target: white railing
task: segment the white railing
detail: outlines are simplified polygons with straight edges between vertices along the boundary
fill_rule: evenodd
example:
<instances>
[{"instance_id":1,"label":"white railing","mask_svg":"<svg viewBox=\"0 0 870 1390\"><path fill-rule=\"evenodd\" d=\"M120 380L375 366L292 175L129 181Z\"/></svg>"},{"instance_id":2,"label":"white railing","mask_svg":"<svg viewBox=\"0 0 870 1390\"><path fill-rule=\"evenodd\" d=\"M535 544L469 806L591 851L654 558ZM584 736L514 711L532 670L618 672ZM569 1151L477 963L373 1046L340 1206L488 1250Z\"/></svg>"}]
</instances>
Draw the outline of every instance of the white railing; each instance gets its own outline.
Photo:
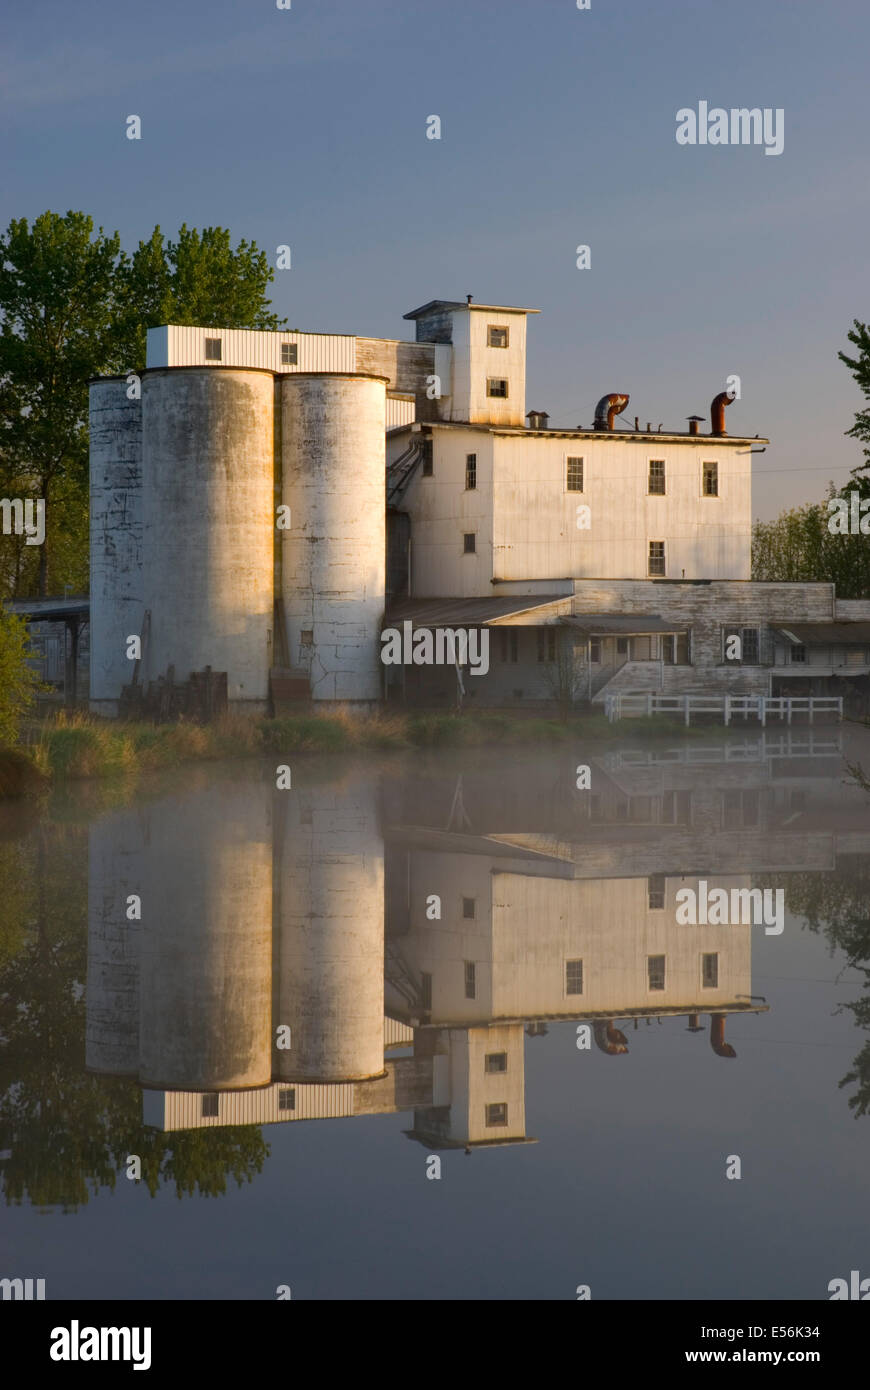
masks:
<instances>
[{"instance_id":1,"label":"white railing","mask_svg":"<svg viewBox=\"0 0 870 1390\"><path fill-rule=\"evenodd\" d=\"M805 715L811 725L817 715L842 720L843 697L774 697L747 695L683 694L666 695L659 692L615 692L605 697L605 712L610 722L628 717L663 715L681 718L689 726L692 714L720 715L727 726L734 718L757 719L764 727L770 717L776 717L790 724L794 715Z\"/></svg>"}]
</instances>

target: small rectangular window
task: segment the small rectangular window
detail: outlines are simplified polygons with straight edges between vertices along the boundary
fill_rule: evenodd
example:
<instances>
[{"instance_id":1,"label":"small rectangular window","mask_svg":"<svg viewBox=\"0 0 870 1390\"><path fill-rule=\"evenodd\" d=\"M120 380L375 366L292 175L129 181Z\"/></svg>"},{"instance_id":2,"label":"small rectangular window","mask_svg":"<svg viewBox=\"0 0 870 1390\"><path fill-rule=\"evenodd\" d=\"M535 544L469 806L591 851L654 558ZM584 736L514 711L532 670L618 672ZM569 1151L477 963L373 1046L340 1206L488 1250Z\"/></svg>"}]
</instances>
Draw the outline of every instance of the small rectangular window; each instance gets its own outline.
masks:
<instances>
[{"instance_id":1,"label":"small rectangular window","mask_svg":"<svg viewBox=\"0 0 870 1390\"><path fill-rule=\"evenodd\" d=\"M616 651L618 655L629 655L629 638L617 638L616 645Z\"/></svg>"},{"instance_id":2,"label":"small rectangular window","mask_svg":"<svg viewBox=\"0 0 870 1390\"><path fill-rule=\"evenodd\" d=\"M218 338L205 338L205 357L207 361L220 361L222 358L222 340Z\"/></svg>"},{"instance_id":3,"label":"small rectangular window","mask_svg":"<svg viewBox=\"0 0 870 1390\"><path fill-rule=\"evenodd\" d=\"M806 664L807 659L806 647L803 645L792 645L790 651L790 659L792 663Z\"/></svg>"},{"instance_id":4,"label":"small rectangular window","mask_svg":"<svg viewBox=\"0 0 870 1390\"><path fill-rule=\"evenodd\" d=\"M490 325L488 327L488 346L492 348L507 348L509 344L509 329L505 327Z\"/></svg>"},{"instance_id":5,"label":"small rectangular window","mask_svg":"<svg viewBox=\"0 0 870 1390\"><path fill-rule=\"evenodd\" d=\"M508 1108L506 1103L486 1104L485 1111L486 1120L485 1118L486 1127L502 1127L507 1125L508 1119Z\"/></svg>"},{"instance_id":6,"label":"small rectangular window","mask_svg":"<svg viewBox=\"0 0 870 1390\"><path fill-rule=\"evenodd\" d=\"M661 991L665 989L665 967L666 959L664 955L655 955L647 957L648 969L648 986L651 991Z\"/></svg>"},{"instance_id":7,"label":"small rectangular window","mask_svg":"<svg viewBox=\"0 0 870 1390\"><path fill-rule=\"evenodd\" d=\"M506 1052L486 1054L485 1059L485 1073L503 1073L507 1072L508 1056Z\"/></svg>"},{"instance_id":8,"label":"small rectangular window","mask_svg":"<svg viewBox=\"0 0 870 1390\"><path fill-rule=\"evenodd\" d=\"M718 462L703 462L703 495L707 497L718 497Z\"/></svg>"},{"instance_id":9,"label":"small rectangular window","mask_svg":"<svg viewBox=\"0 0 870 1390\"><path fill-rule=\"evenodd\" d=\"M538 627L537 632L537 659L539 663L547 662L552 663L556 661L556 629L552 627Z\"/></svg>"},{"instance_id":10,"label":"small rectangular window","mask_svg":"<svg viewBox=\"0 0 870 1390\"><path fill-rule=\"evenodd\" d=\"M584 461L582 457L566 457L566 491L583 492L584 488Z\"/></svg>"},{"instance_id":11,"label":"small rectangular window","mask_svg":"<svg viewBox=\"0 0 870 1390\"><path fill-rule=\"evenodd\" d=\"M499 634L500 638L500 657L503 662L517 663L518 659L518 629L502 629Z\"/></svg>"},{"instance_id":12,"label":"small rectangular window","mask_svg":"<svg viewBox=\"0 0 870 1390\"><path fill-rule=\"evenodd\" d=\"M421 986L420 997L421 1008L425 1011L430 1011L432 1007L432 974L423 972L421 975Z\"/></svg>"},{"instance_id":13,"label":"small rectangular window","mask_svg":"<svg viewBox=\"0 0 870 1390\"><path fill-rule=\"evenodd\" d=\"M464 554L472 554L476 553L476 533L464 533Z\"/></svg>"},{"instance_id":14,"label":"small rectangular window","mask_svg":"<svg viewBox=\"0 0 870 1390\"><path fill-rule=\"evenodd\" d=\"M567 960L565 964L566 978L566 995L583 995L583 960Z\"/></svg>"},{"instance_id":15,"label":"small rectangular window","mask_svg":"<svg viewBox=\"0 0 870 1390\"><path fill-rule=\"evenodd\" d=\"M278 1096L278 1105L279 1111L295 1111L296 1106L295 1103L296 1097L295 1088L280 1090Z\"/></svg>"},{"instance_id":16,"label":"small rectangular window","mask_svg":"<svg viewBox=\"0 0 870 1390\"><path fill-rule=\"evenodd\" d=\"M466 490L475 490L477 478L477 454L468 454L466 458L466 480L465 482Z\"/></svg>"},{"instance_id":17,"label":"small rectangular window","mask_svg":"<svg viewBox=\"0 0 870 1390\"><path fill-rule=\"evenodd\" d=\"M663 910L665 906L665 877L662 875L653 875L648 878L648 906L649 910Z\"/></svg>"},{"instance_id":18,"label":"small rectangular window","mask_svg":"<svg viewBox=\"0 0 870 1390\"><path fill-rule=\"evenodd\" d=\"M759 632L757 628L743 628L741 632L742 640L742 659L744 664L759 665Z\"/></svg>"},{"instance_id":19,"label":"small rectangular window","mask_svg":"<svg viewBox=\"0 0 870 1390\"><path fill-rule=\"evenodd\" d=\"M201 1100L201 1113L202 1117L218 1117L219 1113L219 1093L203 1094Z\"/></svg>"},{"instance_id":20,"label":"small rectangular window","mask_svg":"<svg viewBox=\"0 0 870 1390\"><path fill-rule=\"evenodd\" d=\"M489 397L508 398L508 380L499 378L488 378L487 383L487 394Z\"/></svg>"},{"instance_id":21,"label":"small rectangular window","mask_svg":"<svg viewBox=\"0 0 870 1390\"><path fill-rule=\"evenodd\" d=\"M702 968L702 988L718 988L718 954L712 953L710 954L702 954L701 960Z\"/></svg>"},{"instance_id":22,"label":"small rectangular window","mask_svg":"<svg viewBox=\"0 0 870 1390\"><path fill-rule=\"evenodd\" d=\"M592 664L600 664L601 658L601 639L596 637L591 638L589 647L590 653L589 659Z\"/></svg>"},{"instance_id":23,"label":"small rectangular window","mask_svg":"<svg viewBox=\"0 0 870 1390\"><path fill-rule=\"evenodd\" d=\"M648 491L650 495L665 495L666 490L665 479L665 461L661 460L649 460Z\"/></svg>"},{"instance_id":24,"label":"small rectangular window","mask_svg":"<svg viewBox=\"0 0 870 1390\"><path fill-rule=\"evenodd\" d=\"M313 646L313 630L303 629L300 634L301 646Z\"/></svg>"},{"instance_id":25,"label":"small rectangular window","mask_svg":"<svg viewBox=\"0 0 870 1390\"><path fill-rule=\"evenodd\" d=\"M648 572L649 577L665 577L665 543L661 541L649 541Z\"/></svg>"},{"instance_id":26,"label":"small rectangular window","mask_svg":"<svg viewBox=\"0 0 870 1390\"><path fill-rule=\"evenodd\" d=\"M420 447L422 458L422 476L428 477L433 475L433 442L431 438L421 440Z\"/></svg>"},{"instance_id":27,"label":"small rectangular window","mask_svg":"<svg viewBox=\"0 0 870 1390\"><path fill-rule=\"evenodd\" d=\"M466 999L476 999L476 969L475 962L469 961L465 961L464 967L465 995Z\"/></svg>"},{"instance_id":28,"label":"small rectangular window","mask_svg":"<svg viewBox=\"0 0 870 1390\"><path fill-rule=\"evenodd\" d=\"M281 346L281 359L282 365L298 365L298 345L295 343L283 343Z\"/></svg>"},{"instance_id":29,"label":"small rectangular window","mask_svg":"<svg viewBox=\"0 0 870 1390\"><path fill-rule=\"evenodd\" d=\"M476 899L469 897L463 897L462 902L463 914L463 918L467 920L476 918Z\"/></svg>"}]
</instances>

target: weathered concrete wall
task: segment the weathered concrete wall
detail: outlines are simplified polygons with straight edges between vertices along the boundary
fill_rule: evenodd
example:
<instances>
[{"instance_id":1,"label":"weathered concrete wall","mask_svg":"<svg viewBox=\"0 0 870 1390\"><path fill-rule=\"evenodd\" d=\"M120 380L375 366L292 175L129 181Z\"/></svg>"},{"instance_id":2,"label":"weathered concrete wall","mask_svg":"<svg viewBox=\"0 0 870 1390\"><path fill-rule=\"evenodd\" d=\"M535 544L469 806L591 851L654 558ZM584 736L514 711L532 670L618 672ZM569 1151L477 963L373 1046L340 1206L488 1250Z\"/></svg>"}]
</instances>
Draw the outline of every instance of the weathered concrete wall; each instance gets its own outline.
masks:
<instances>
[{"instance_id":1,"label":"weathered concrete wall","mask_svg":"<svg viewBox=\"0 0 870 1390\"><path fill-rule=\"evenodd\" d=\"M590 580L576 580L573 614L623 613L656 614L682 628L692 628L691 659L697 676L700 668L716 668L716 677L737 671L746 679L750 669L723 660L723 627L730 626L760 628L760 653L762 665L773 661L773 640L769 628L791 622L830 621L833 615L833 585L827 584L732 582L689 583L630 580L598 582ZM671 688L688 688L682 683L692 678L685 673L692 668L670 668Z\"/></svg>"},{"instance_id":2,"label":"weathered concrete wall","mask_svg":"<svg viewBox=\"0 0 870 1390\"><path fill-rule=\"evenodd\" d=\"M127 658L127 636L141 633L143 612L142 425L142 400L128 400L126 379L108 379L91 384L89 416L90 450L90 692L92 711L114 716L122 687L131 678L132 664Z\"/></svg>"},{"instance_id":3,"label":"weathered concrete wall","mask_svg":"<svg viewBox=\"0 0 870 1390\"><path fill-rule=\"evenodd\" d=\"M312 699L376 702L382 691L379 633L385 602L386 570L385 504L385 382L379 378L357 376L294 376L281 382L283 502L291 507L291 528L280 532L283 550L283 592L291 666L308 669Z\"/></svg>"},{"instance_id":4,"label":"weathered concrete wall","mask_svg":"<svg viewBox=\"0 0 870 1390\"><path fill-rule=\"evenodd\" d=\"M279 801L276 921L276 972L274 1024L290 1026L291 1048L275 1050L275 1074L288 1081L353 1081L384 1073L384 857L372 783L368 777L354 776L339 783L295 786L292 792L276 792Z\"/></svg>"},{"instance_id":5,"label":"weathered concrete wall","mask_svg":"<svg viewBox=\"0 0 870 1390\"><path fill-rule=\"evenodd\" d=\"M268 372L192 368L148 372L143 379L143 527L144 606L151 612L150 636L143 653L145 678L155 679L174 664L177 681L208 665L227 674L230 705L264 712L268 696L268 671L272 663L274 507L273 488L273 378Z\"/></svg>"}]
</instances>

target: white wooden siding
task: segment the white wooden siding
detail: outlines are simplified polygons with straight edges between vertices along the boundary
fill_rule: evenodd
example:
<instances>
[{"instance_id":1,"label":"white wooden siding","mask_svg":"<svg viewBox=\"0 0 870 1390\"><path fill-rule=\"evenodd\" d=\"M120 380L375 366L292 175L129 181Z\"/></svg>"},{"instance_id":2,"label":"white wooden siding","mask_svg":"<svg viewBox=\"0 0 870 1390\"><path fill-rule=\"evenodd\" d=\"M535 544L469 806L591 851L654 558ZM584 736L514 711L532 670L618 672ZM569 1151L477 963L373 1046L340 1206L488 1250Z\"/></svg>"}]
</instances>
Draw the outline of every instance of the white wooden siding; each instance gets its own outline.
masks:
<instances>
[{"instance_id":1,"label":"white wooden siding","mask_svg":"<svg viewBox=\"0 0 870 1390\"><path fill-rule=\"evenodd\" d=\"M339 372L355 370L355 337L347 335L327 335L306 333L262 331L214 327L169 325L147 331L147 367L174 366L233 366L265 369L278 373L289 373L307 371ZM221 361L217 363L205 360L205 338L220 338L222 345ZM298 359L296 366L281 363L281 343L297 343Z\"/></svg>"}]
</instances>

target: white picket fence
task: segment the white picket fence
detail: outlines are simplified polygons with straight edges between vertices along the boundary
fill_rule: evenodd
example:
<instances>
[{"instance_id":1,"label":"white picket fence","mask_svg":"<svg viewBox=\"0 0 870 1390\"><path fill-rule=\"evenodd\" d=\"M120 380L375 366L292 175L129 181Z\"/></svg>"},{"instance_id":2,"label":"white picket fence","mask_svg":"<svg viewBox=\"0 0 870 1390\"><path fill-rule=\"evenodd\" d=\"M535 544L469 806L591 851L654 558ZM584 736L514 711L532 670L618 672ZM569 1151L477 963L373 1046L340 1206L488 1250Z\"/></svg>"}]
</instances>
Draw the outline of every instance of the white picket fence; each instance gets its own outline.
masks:
<instances>
[{"instance_id":1,"label":"white picket fence","mask_svg":"<svg viewBox=\"0 0 870 1390\"><path fill-rule=\"evenodd\" d=\"M668 695L657 692L615 692L605 697L605 712L610 723L625 718L658 715L681 717L686 725L690 724L692 715L719 715L727 726L736 718L758 719L763 727L772 716L791 724L793 716L805 716L811 725L816 717L842 720L843 706L842 697L774 697L749 695L681 694Z\"/></svg>"}]
</instances>

